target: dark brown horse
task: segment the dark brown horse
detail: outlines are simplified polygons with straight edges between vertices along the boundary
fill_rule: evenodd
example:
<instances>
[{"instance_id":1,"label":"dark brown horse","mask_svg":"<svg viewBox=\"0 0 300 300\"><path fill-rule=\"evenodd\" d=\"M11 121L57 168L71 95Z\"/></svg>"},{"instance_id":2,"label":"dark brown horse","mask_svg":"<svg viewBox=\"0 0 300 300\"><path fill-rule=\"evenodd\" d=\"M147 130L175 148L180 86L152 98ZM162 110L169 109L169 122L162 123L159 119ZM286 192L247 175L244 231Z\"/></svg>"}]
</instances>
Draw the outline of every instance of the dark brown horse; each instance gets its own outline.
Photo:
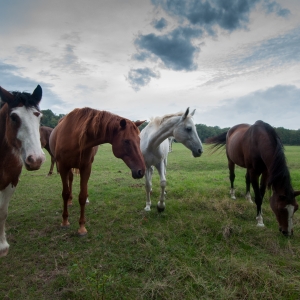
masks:
<instances>
[{"instance_id":1,"label":"dark brown horse","mask_svg":"<svg viewBox=\"0 0 300 300\"><path fill-rule=\"evenodd\" d=\"M212 137L206 140L206 143L213 144L213 148L219 148L226 145L226 152L228 160L228 165L230 173L231 191L231 197L235 200L234 190L235 168L235 164L246 169L246 194L250 200L250 182L252 185L255 196L255 201L257 208L257 216L258 226L264 226L261 208L263 198L267 187L272 189L272 195L270 199L270 205L276 216L279 226L279 230L285 235L291 235L293 231L293 224L292 219L294 212L299 208L295 198L296 196L300 195L300 191L294 191L291 184L290 174L287 165L283 147L280 139L273 127L262 121L257 121L254 125L244 124L240 124L233 127L219 136Z\"/></svg>"},{"instance_id":2,"label":"dark brown horse","mask_svg":"<svg viewBox=\"0 0 300 300\"><path fill-rule=\"evenodd\" d=\"M89 108L83 108L81 109L75 109L63 118L53 130L50 137L50 149L54 156L58 164L63 187L62 196L64 202L62 227L69 226L68 217L68 202L72 200L72 183L73 177L72 168L79 168L80 176L80 187L79 200L81 211L79 221L79 235L84 235L88 232L85 227L85 205L88 194L87 187L88 180L90 176L92 163L96 152L94 147L104 143L108 143L112 144L112 150L115 156L122 159L131 170L133 178L143 178L145 171L145 164L140 149L140 133L138 127L144 122L133 122L129 120L105 111L101 111Z\"/></svg>"},{"instance_id":3,"label":"dark brown horse","mask_svg":"<svg viewBox=\"0 0 300 300\"><path fill-rule=\"evenodd\" d=\"M55 162L55 159L50 150L49 141L50 135L53 130L53 128L45 126L41 126L40 129L40 139L42 148L45 148L48 152L51 158L51 162L50 169L47 175L47 176L51 176L53 174L53 170ZM56 164L57 173L59 172Z\"/></svg>"},{"instance_id":4,"label":"dark brown horse","mask_svg":"<svg viewBox=\"0 0 300 300\"><path fill-rule=\"evenodd\" d=\"M26 169L30 171L39 169L41 165L45 160L45 156L41 148L39 130L41 114L38 106L42 96L42 90L39 84L32 94L16 92L11 93L0 87L0 140L0 257L4 256L8 253L9 245L6 240L5 227L5 222L7 217L9 201L13 194L18 183L23 164L25 165Z\"/></svg>"}]
</instances>

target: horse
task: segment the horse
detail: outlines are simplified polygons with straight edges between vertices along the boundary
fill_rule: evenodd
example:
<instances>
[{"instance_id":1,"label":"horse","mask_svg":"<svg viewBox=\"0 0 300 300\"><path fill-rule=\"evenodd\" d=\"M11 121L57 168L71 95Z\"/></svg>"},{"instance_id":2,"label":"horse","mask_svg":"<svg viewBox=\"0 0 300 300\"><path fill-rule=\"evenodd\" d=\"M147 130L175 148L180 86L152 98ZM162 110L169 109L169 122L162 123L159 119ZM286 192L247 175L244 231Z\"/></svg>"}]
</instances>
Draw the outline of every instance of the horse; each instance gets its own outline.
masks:
<instances>
[{"instance_id":1,"label":"horse","mask_svg":"<svg viewBox=\"0 0 300 300\"><path fill-rule=\"evenodd\" d=\"M189 115L189 108L183 113L168 114L164 116L151 119L149 123L141 132L141 149L146 165L145 179L146 199L146 204L145 211L151 211L151 202L150 195L152 191L152 177L155 166L160 176L160 186L161 188L160 199L157 205L158 212L161 212L165 210L165 199L166 177L167 158L169 150L169 142L168 137L173 136L176 140L176 141L181 143L191 150L194 157L200 157L203 152L203 149L201 141L197 133L195 125L192 118L195 112L195 110Z\"/></svg>"},{"instance_id":2,"label":"horse","mask_svg":"<svg viewBox=\"0 0 300 300\"><path fill-rule=\"evenodd\" d=\"M118 158L122 159L129 168L134 179L143 178L145 171L145 164L140 149L140 132L138 128L144 121L133 122L127 119L106 111L102 111L86 107L81 109L76 108L64 117L53 130L50 136L50 149L54 156L58 164L63 188L62 193L63 203L63 210L61 226L64 228L69 226L68 215L68 204L72 199L72 187L73 175L72 168L79 168L80 176L80 191L79 195L80 213L78 234L81 236L88 234L85 225L85 206L88 195L87 186L95 153L95 146L105 143L111 143L113 154Z\"/></svg>"},{"instance_id":3,"label":"horse","mask_svg":"<svg viewBox=\"0 0 300 300\"><path fill-rule=\"evenodd\" d=\"M49 141L50 135L53 130L53 128L45 126L41 126L39 130L40 130L40 135L41 147L46 149L48 152L51 158L51 162L50 169L47 175L47 176L51 176L53 174L53 170L55 162L55 159L50 150ZM56 169L58 174L59 172L56 164Z\"/></svg>"},{"instance_id":4,"label":"horse","mask_svg":"<svg viewBox=\"0 0 300 300\"><path fill-rule=\"evenodd\" d=\"M40 121L42 114L39 109L39 104L42 97L42 89L39 84L32 94L24 92L9 92L0 86L1 109L0 107L0 185L0 257L7 255L9 248L6 238L5 229L5 222L7 217L9 201L17 187L23 164L28 171L38 170L45 160L45 155L41 148L39 131Z\"/></svg>"},{"instance_id":5,"label":"horse","mask_svg":"<svg viewBox=\"0 0 300 300\"><path fill-rule=\"evenodd\" d=\"M246 124L239 124L234 126L227 131L217 136L208 138L205 143L212 144L212 149L218 149L225 145L228 162L229 176L231 185L230 192L232 199L236 199L234 187L235 171L235 164L246 169L246 198L251 202L250 189L250 183L254 191L257 210L257 226L264 227L261 207L266 188L272 189L272 194L270 200L270 205L277 219L279 226L279 231L288 236L292 235L293 231L293 224L292 219L294 212L299 208L295 198L296 196L300 195L300 191L294 191L291 184L291 179L284 152L284 147L279 137L274 128L267 123L259 120L252 125Z\"/></svg>"}]
</instances>

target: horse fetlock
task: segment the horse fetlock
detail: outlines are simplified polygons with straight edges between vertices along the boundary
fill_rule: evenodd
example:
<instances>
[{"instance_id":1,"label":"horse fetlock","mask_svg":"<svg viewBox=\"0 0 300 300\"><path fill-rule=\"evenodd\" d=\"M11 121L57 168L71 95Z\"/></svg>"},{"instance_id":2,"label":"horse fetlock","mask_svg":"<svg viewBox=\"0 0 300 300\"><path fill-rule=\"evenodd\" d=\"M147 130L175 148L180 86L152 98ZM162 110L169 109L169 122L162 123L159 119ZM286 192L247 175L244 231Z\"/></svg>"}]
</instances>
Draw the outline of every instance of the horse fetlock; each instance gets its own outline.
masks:
<instances>
[{"instance_id":1,"label":"horse fetlock","mask_svg":"<svg viewBox=\"0 0 300 300\"><path fill-rule=\"evenodd\" d=\"M235 190L231 188L230 191L231 199L235 200L236 199L235 194Z\"/></svg>"},{"instance_id":2,"label":"horse fetlock","mask_svg":"<svg viewBox=\"0 0 300 300\"><path fill-rule=\"evenodd\" d=\"M146 207L143 209L146 211L151 211L151 205L150 204L146 204Z\"/></svg>"},{"instance_id":3,"label":"horse fetlock","mask_svg":"<svg viewBox=\"0 0 300 300\"><path fill-rule=\"evenodd\" d=\"M161 182L160 180L160 185L163 189L163 186L165 189L166 185L166 180L162 180Z\"/></svg>"},{"instance_id":4,"label":"horse fetlock","mask_svg":"<svg viewBox=\"0 0 300 300\"><path fill-rule=\"evenodd\" d=\"M9 245L6 240L4 236L4 241L0 241L0 257L3 257L7 255L9 250Z\"/></svg>"},{"instance_id":5,"label":"horse fetlock","mask_svg":"<svg viewBox=\"0 0 300 300\"><path fill-rule=\"evenodd\" d=\"M161 202L159 201L157 205L157 211L160 213L164 211L165 209L165 202Z\"/></svg>"}]
</instances>

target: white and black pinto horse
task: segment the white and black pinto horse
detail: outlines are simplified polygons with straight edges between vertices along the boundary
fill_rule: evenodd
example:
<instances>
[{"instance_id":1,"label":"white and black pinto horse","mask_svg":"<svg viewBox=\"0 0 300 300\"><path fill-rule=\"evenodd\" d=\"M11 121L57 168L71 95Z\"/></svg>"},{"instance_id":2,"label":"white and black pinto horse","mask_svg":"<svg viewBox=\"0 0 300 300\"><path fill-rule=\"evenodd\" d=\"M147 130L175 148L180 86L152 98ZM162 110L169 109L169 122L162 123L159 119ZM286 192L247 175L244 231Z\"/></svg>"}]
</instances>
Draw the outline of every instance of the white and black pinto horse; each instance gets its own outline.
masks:
<instances>
[{"instance_id":1,"label":"white and black pinto horse","mask_svg":"<svg viewBox=\"0 0 300 300\"><path fill-rule=\"evenodd\" d=\"M157 169L160 177L160 182L161 190L160 199L157 205L158 212L164 211L165 207L166 170L167 164L167 158L169 150L169 142L168 138L172 136L176 139L176 141L181 143L191 150L194 157L199 157L203 152L202 144L198 136L194 122L192 118L195 112L195 110L189 115L189 107L184 113L179 113L166 115L161 117L157 117L151 120L147 126L141 131L141 139L140 146L146 164L145 183L146 193L147 197L145 210L150 212L151 204L150 194L152 190L152 178L154 167Z\"/></svg>"},{"instance_id":2,"label":"white and black pinto horse","mask_svg":"<svg viewBox=\"0 0 300 300\"><path fill-rule=\"evenodd\" d=\"M5 227L5 223L8 213L8 207L9 201L15 191L23 165L30 171L39 169L45 158L44 153L41 148L39 127L42 114L39 109L39 103L42 97L42 88L38 85L32 94L16 92L11 93L0 87L0 95L1 99L0 104L0 257L4 256L8 253L9 245L6 240Z\"/></svg>"}]
</instances>

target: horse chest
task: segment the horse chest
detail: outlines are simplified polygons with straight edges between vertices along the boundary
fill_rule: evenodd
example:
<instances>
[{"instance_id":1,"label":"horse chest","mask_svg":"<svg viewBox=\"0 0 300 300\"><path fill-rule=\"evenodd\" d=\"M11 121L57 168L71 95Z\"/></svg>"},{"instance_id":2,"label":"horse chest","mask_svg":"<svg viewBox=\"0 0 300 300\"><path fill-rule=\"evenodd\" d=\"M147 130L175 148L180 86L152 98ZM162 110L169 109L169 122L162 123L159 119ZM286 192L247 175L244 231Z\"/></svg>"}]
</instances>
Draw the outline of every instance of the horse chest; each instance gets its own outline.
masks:
<instances>
[{"instance_id":1,"label":"horse chest","mask_svg":"<svg viewBox=\"0 0 300 300\"><path fill-rule=\"evenodd\" d=\"M14 186L17 186L19 180L19 176L21 172L22 168L22 163L20 159L17 155L12 155L8 156L4 156L4 158L0 164L0 171L1 169L0 176L0 190L2 190L7 187L10 183Z\"/></svg>"}]
</instances>

